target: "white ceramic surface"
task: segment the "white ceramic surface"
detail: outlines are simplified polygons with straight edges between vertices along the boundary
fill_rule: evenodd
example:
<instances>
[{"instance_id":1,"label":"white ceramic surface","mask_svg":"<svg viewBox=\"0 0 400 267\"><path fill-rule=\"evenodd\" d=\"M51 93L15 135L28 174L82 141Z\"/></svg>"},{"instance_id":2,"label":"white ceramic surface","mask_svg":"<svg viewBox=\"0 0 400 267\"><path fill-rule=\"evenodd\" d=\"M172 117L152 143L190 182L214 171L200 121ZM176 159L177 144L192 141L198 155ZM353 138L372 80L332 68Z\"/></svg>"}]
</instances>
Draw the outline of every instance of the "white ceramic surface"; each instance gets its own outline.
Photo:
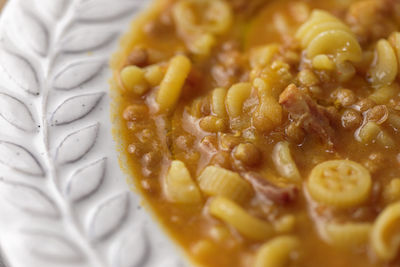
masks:
<instances>
[{"instance_id":1,"label":"white ceramic surface","mask_svg":"<svg viewBox=\"0 0 400 267\"><path fill-rule=\"evenodd\" d=\"M9 0L0 21L0 235L1 247L11 267L55 267L59 266L118 267L174 267L183 266L177 249L165 236L141 207L139 197L129 191L126 180L118 165L115 145L112 139L109 109L108 83L111 73L107 65L110 56L117 47L118 36L128 29L128 25L138 11L148 4L150 0Z\"/></svg>"}]
</instances>

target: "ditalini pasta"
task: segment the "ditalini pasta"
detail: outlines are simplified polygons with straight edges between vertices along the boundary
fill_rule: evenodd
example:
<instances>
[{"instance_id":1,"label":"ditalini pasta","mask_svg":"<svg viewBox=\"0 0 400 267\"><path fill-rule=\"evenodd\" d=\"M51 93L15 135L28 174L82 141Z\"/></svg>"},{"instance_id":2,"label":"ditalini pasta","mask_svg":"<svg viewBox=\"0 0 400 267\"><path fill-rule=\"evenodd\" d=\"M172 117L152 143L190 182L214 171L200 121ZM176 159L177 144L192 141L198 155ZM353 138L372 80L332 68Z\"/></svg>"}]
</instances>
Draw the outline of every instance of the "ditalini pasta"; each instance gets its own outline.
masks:
<instances>
[{"instance_id":1,"label":"ditalini pasta","mask_svg":"<svg viewBox=\"0 0 400 267\"><path fill-rule=\"evenodd\" d=\"M111 84L113 133L121 153L121 163L149 207L170 235L183 249L194 266L219 267L400 267L400 0L153 0L151 6L133 22L131 29L121 40L121 46L111 62L113 77Z\"/></svg>"}]
</instances>

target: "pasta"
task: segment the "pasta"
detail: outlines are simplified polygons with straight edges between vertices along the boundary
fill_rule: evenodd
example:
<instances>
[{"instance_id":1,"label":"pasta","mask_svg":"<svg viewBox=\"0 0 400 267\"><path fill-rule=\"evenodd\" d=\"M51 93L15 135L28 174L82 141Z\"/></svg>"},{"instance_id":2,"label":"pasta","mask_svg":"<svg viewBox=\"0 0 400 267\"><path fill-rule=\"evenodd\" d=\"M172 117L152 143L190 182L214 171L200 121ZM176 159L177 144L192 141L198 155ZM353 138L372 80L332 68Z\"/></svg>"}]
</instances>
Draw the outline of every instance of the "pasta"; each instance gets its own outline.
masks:
<instances>
[{"instance_id":1,"label":"pasta","mask_svg":"<svg viewBox=\"0 0 400 267\"><path fill-rule=\"evenodd\" d=\"M210 214L220 219L228 224L232 226L243 235L251 239L258 240L264 240L270 237L275 233L273 227L270 223L261 220L249 214L242 208L234 202L224 197L219 196L212 199L209 206L209 210Z\"/></svg>"},{"instance_id":2,"label":"pasta","mask_svg":"<svg viewBox=\"0 0 400 267\"><path fill-rule=\"evenodd\" d=\"M275 145L275 146L272 153L272 158L278 173L284 177L296 182L299 182L301 179L301 177L295 162L294 161L292 157L290 152L289 143L287 142L280 142Z\"/></svg>"},{"instance_id":3,"label":"pasta","mask_svg":"<svg viewBox=\"0 0 400 267\"><path fill-rule=\"evenodd\" d=\"M396 202L386 207L383 211L378 217L374 223L371 235L371 245L374 251L379 258L386 261L390 260L395 258L399 248L400 248L400 234L398 226L400 222L400 202Z\"/></svg>"},{"instance_id":4,"label":"pasta","mask_svg":"<svg viewBox=\"0 0 400 267\"><path fill-rule=\"evenodd\" d=\"M215 43L215 36L226 32L232 23L232 12L229 6L222 0L183 0L174 5L173 10L173 16L181 35L193 53L205 55L209 53L211 48ZM197 18L201 16L201 20Z\"/></svg>"},{"instance_id":5,"label":"pasta","mask_svg":"<svg viewBox=\"0 0 400 267\"><path fill-rule=\"evenodd\" d=\"M296 38L300 40L303 48L306 48L307 56L312 59L319 55L331 55L338 59L339 62L347 61L356 62L361 61L361 48L357 40L348 27L337 18L322 10L314 10L309 18L299 29L296 34Z\"/></svg>"},{"instance_id":6,"label":"pasta","mask_svg":"<svg viewBox=\"0 0 400 267\"><path fill-rule=\"evenodd\" d=\"M368 244L370 233L372 228L372 224L368 223L354 223L351 222L342 224L334 223L327 223L323 225L323 234L327 242L336 247L344 249L355 248Z\"/></svg>"},{"instance_id":7,"label":"pasta","mask_svg":"<svg viewBox=\"0 0 400 267\"><path fill-rule=\"evenodd\" d=\"M400 178L393 178L388 185L384 188L383 195L384 200L388 203L394 202L400 200Z\"/></svg>"},{"instance_id":8,"label":"pasta","mask_svg":"<svg viewBox=\"0 0 400 267\"><path fill-rule=\"evenodd\" d=\"M253 68L258 67L264 67L269 63L270 63L273 57L279 50L279 45L275 44L269 44L269 45L258 47L250 52L250 63Z\"/></svg>"},{"instance_id":9,"label":"pasta","mask_svg":"<svg viewBox=\"0 0 400 267\"><path fill-rule=\"evenodd\" d=\"M394 142L387 132L383 131L380 126L377 123L370 121L360 128L357 137L360 142L366 143L370 143L374 141L375 141L382 145L383 146L390 147L394 146Z\"/></svg>"},{"instance_id":10,"label":"pasta","mask_svg":"<svg viewBox=\"0 0 400 267\"><path fill-rule=\"evenodd\" d=\"M378 135L381 131L380 127L374 122L368 122L361 128L358 135L359 141L365 143L369 143L373 141Z\"/></svg>"},{"instance_id":11,"label":"pasta","mask_svg":"<svg viewBox=\"0 0 400 267\"><path fill-rule=\"evenodd\" d=\"M149 84L154 87L154 86L158 86L162 80L164 75L163 71L161 67L157 65L147 67L144 71L144 77Z\"/></svg>"},{"instance_id":12,"label":"pasta","mask_svg":"<svg viewBox=\"0 0 400 267\"><path fill-rule=\"evenodd\" d=\"M371 83L375 86L386 86L391 84L394 80L397 75L398 69L398 65L396 56L395 52L390 44L387 40L382 39L377 43L376 50L376 58L374 64L370 69Z\"/></svg>"},{"instance_id":13,"label":"pasta","mask_svg":"<svg viewBox=\"0 0 400 267\"><path fill-rule=\"evenodd\" d=\"M331 71L335 69L335 65L333 61L326 55L324 54L320 54L322 55L317 55L313 58L312 62L312 66L316 69L321 70L326 70Z\"/></svg>"},{"instance_id":14,"label":"pasta","mask_svg":"<svg viewBox=\"0 0 400 267\"><path fill-rule=\"evenodd\" d=\"M400 32L394 32L389 36L388 40L391 45L392 46L396 56L398 65L397 69L400 70Z\"/></svg>"},{"instance_id":15,"label":"pasta","mask_svg":"<svg viewBox=\"0 0 400 267\"><path fill-rule=\"evenodd\" d=\"M226 128L226 124L224 119L219 118L215 116L209 116L202 118L199 123L200 127L205 131L210 132L223 132Z\"/></svg>"},{"instance_id":16,"label":"pasta","mask_svg":"<svg viewBox=\"0 0 400 267\"><path fill-rule=\"evenodd\" d=\"M289 215L285 215L277 220L274 224L274 228L277 233L287 233L293 231L294 228L296 223L296 217L290 214Z\"/></svg>"},{"instance_id":17,"label":"pasta","mask_svg":"<svg viewBox=\"0 0 400 267\"><path fill-rule=\"evenodd\" d=\"M367 169L358 163L348 160L330 160L319 164L314 167L307 182L307 187L310 194L316 201L337 207L350 207L355 206L365 201L369 197L372 182L371 177Z\"/></svg>"},{"instance_id":18,"label":"pasta","mask_svg":"<svg viewBox=\"0 0 400 267\"><path fill-rule=\"evenodd\" d=\"M142 69L136 66L129 66L124 68L121 72L121 80L123 84L126 89L133 92L138 95L141 95L145 93L149 87L145 79L145 75Z\"/></svg>"},{"instance_id":19,"label":"pasta","mask_svg":"<svg viewBox=\"0 0 400 267\"><path fill-rule=\"evenodd\" d=\"M115 125L113 132L120 145L125 170L129 171L135 186L171 235L192 259L194 265L213 267L305 267L396 267L400 258L399 204L400 198L400 76L400 0L284 0L152 0L155 4L133 24L130 33L121 40L121 48L111 63L113 71L112 120Z\"/></svg>"},{"instance_id":20,"label":"pasta","mask_svg":"<svg viewBox=\"0 0 400 267\"><path fill-rule=\"evenodd\" d=\"M199 241L191 247L191 253L197 258L203 258L214 254L216 245L211 241L209 240L201 240Z\"/></svg>"},{"instance_id":21,"label":"pasta","mask_svg":"<svg viewBox=\"0 0 400 267\"><path fill-rule=\"evenodd\" d=\"M167 175L165 178L164 186L164 190L165 194L170 201L175 203L190 204L194 204L202 202L202 197L200 192L195 183L192 179L190 174L183 162L178 160L172 161Z\"/></svg>"},{"instance_id":22,"label":"pasta","mask_svg":"<svg viewBox=\"0 0 400 267\"><path fill-rule=\"evenodd\" d=\"M252 87L250 83L240 83L234 85L230 87L226 95L226 104L229 115L233 118L238 117L242 112L243 104L245 101L250 95Z\"/></svg>"},{"instance_id":23,"label":"pasta","mask_svg":"<svg viewBox=\"0 0 400 267\"><path fill-rule=\"evenodd\" d=\"M254 86L257 88L259 101L260 102L253 116L253 125L258 129L264 132L268 132L269 131L281 123L282 119L282 108L279 104L277 100L273 97L273 93L268 86L262 79L258 78L253 81Z\"/></svg>"},{"instance_id":24,"label":"pasta","mask_svg":"<svg viewBox=\"0 0 400 267\"><path fill-rule=\"evenodd\" d=\"M197 179L199 186L203 193L213 196L223 196L236 201L240 202L245 200L252 194L252 190L249 184L245 181L236 173L222 168L217 166L208 166L202 171L200 175Z\"/></svg>"},{"instance_id":25,"label":"pasta","mask_svg":"<svg viewBox=\"0 0 400 267\"><path fill-rule=\"evenodd\" d=\"M222 118L226 117L227 113L226 112L225 99L227 92L228 91L224 88L217 88L212 91L212 110L215 115L221 118Z\"/></svg>"},{"instance_id":26,"label":"pasta","mask_svg":"<svg viewBox=\"0 0 400 267\"><path fill-rule=\"evenodd\" d=\"M300 246L300 241L296 237L290 236L279 236L267 242L263 245L261 247L258 251L256 257L255 262L253 266L256 267L284 267L288 266L288 264L292 257L293 252Z\"/></svg>"},{"instance_id":27,"label":"pasta","mask_svg":"<svg viewBox=\"0 0 400 267\"><path fill-rule=\"evenodd\" d=\"M394 98L400 91L398 87L398 85L392 84L393 85L383 86L377 89L370 95L369 94L369 99L373 100L375 103L379 104L383 104L387 103L390 99Z\"/></svg>"},{"instance_id":28,"label":"pasta","mask_svg":"<svg viewBox=\"0 0 400 267\"><path fill-rule=\"evenodd\" d=\"M191 62L187 57L179 55L171 59L168 69L161 83L157 96L157 102L161 111L166 111L170 110L174 107L180 96L181 92L184 82L188 75L190 71L191 67Z\"/></svg>"}]
</instances>

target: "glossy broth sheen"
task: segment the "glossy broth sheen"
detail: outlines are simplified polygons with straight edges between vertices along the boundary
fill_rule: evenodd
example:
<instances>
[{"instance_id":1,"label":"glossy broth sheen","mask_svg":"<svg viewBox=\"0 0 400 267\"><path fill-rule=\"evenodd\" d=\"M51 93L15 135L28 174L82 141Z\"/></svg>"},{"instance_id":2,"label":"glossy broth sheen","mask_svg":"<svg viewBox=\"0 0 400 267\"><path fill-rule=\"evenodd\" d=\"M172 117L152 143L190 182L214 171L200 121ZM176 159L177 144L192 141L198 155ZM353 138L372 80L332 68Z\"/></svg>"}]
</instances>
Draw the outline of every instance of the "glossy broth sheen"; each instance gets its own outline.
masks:
<instances>
[{"instance_id":1,"label":"glossy broth sheen","mask_svg":"<svg viewBox=\"0 0 400 267\"><path fill-rule=\"evenodd\" d=\"M323 267L349 266L356 267L400 266L400 254L385 260L375 252L369 233L363 242L349 247L327 240L322 231L326 224L365 223L376 229L374 223L385 208L400 201L400 189L393 180L400 178L400 136L398 132L400 125L400 98L399 75L387 82L385 78L389 70L373 69L384 56L376 49L378 40L390 40L389 36L400 29L400 2L393 0L333 1L293 1L235 0L223 2L232 12L232 22L223 32L211 33L215 42L201 53L191 46L212 27L184 31L173 13L175 6L184 1L165 0L159 1L133 24L132 31L124 37L121 49L112 62L114 73L114 106L117 137L133 181L161 223L198 265L215 267L254 266L261 257L258 253L264 244L276 237L290 235L301 243L278 266ZM289 215L294 223L285 230L275 232L271 237L264 240L255 240L244 235L228 222L210 215L209 206L216 195L202 193L202 201L194 204L177 203L166 197L164 183L173 159L184 163L197 187L197 179L207 166L218 166L243 176L254 172L267 181L274 195L264 194L253 187L251 197L237 203L249 214L272 225ZM309 191L307 183L314 166L332 159L346 159L360 164L370 175L371 184L367 197L358 203L339 207L316 199ZM302 25L308 21L316 9L324 10L336 17L350 29L362 52L359 60L339 60L348 48L327 51L323 67L319 66L310 58L296 33ZM149 66L156 66L160 76L165 75L172 57L183 54L191 63L190 72L186 78L177 103L165 111L160 111L157 96L163 77L150 79ZM237 83L250 83L251 91L244 101L239 116L233 116L225 98L226 114L222 116L215 114L212 102L212 91L216 88L225 88L227 92ZM288 144L291 156L302 180L295 182L282 174L274 159L274 149L279 141ZM257 77L267 86L267 98L282 109L280 121L273 123L260 112L262 93L256 82ZM292 107L298 104L299 95L287 103L282 93L292 84L296 93L308 100L311 115L305 118ZM121 73L128 66L136 66L147 75L141 85L132 91ZM250 62L266 56L261 54L252 57L258 47L264 47L276 42L277 51L264 63ZM195 25L200 28L210 11L208 5L193 12ZM368 122L379 130L364 139L359 137ZM290 188L295 196L283 199L281 188ZM389 231L391 236L399 235L400 223L395 223ZM248 144L242 154L238 152L240 144ZM382 97L373 94L378 91L387 93Z\"/></svg>"}]
</instances>

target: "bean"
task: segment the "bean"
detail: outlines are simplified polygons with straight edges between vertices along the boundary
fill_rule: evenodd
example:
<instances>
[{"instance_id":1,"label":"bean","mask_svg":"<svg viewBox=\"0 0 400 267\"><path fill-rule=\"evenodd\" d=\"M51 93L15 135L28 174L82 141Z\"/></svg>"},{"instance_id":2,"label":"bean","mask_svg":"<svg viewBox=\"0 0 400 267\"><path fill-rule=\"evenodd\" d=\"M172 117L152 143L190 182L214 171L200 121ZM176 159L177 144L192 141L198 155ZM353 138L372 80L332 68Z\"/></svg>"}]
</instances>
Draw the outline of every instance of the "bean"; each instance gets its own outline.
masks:
<instances>
[{"instance_id":1,"label":"bean","mask_svg":"<svg viewBox=\"0 0 400 267\"><path fill-rule=\"evenodd\" d=\"M343 113L341 117L341 121L343 128L348 129L355 129L359 127L363 120L361 114L355 110L351 109L346 109Z\"/></svg>"}]
</instances>

